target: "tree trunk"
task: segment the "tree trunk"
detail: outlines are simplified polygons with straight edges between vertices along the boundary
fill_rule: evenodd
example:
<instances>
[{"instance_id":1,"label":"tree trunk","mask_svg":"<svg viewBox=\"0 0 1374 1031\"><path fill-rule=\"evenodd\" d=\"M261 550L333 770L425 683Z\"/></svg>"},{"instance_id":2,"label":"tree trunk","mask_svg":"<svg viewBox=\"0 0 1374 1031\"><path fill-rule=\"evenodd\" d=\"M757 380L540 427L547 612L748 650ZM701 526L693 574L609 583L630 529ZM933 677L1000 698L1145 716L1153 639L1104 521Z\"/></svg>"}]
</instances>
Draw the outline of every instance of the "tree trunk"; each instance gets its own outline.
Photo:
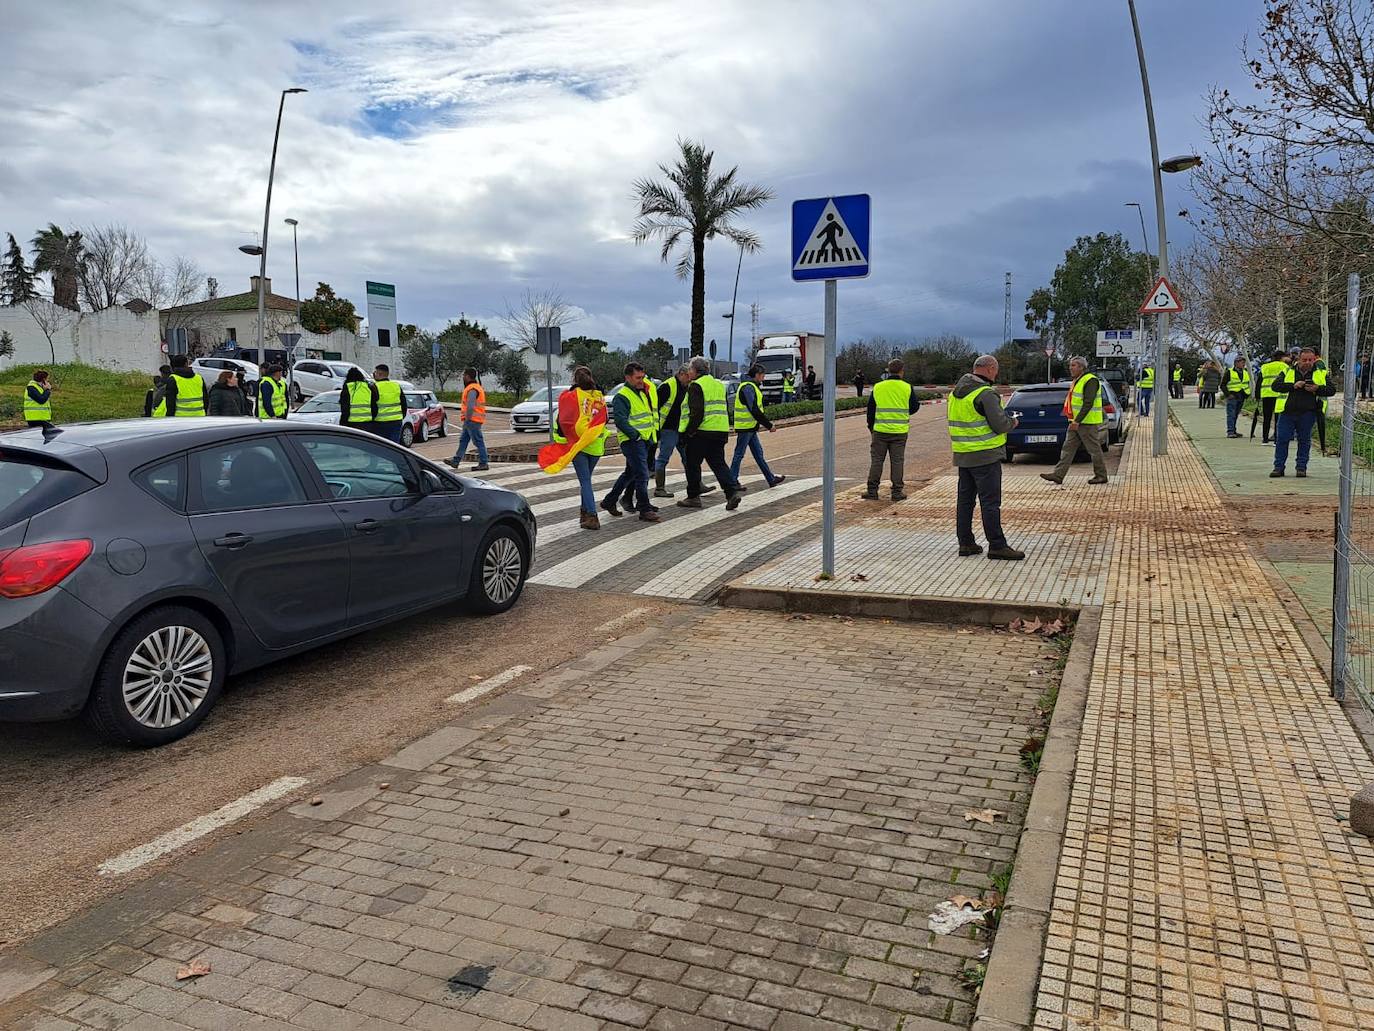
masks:
<instances>
[{"instance_id":1,"label":"tree trunk","mask_svg":"<svg viewBox=\"0 0 1374 1031\"><path fill-rule=\"evenodd\" d=\"M1320 356L1329 368L1330 362L1329 352L1330 348L1329 303L1329 268L1324 254L1323 259L1321 296L1320 301Z\"/></svg>"},{"instance_id":2,"label":"tree trunk","mask_svg":"<svg viewBox=\"0 0 1374 1031\"><path fill-rule=\"evenodd\" d=\"M1276 314L1278 341L1278 349L1281 351L1286 351L1286 335L1285 331L1286 327L1285 321L1283 293L1280 291L1277 297L1276 306Z\"/></svg>"},{"instance_id":3,"label":"tree trunk","mask_svg":"<svg viewBox=\"0 0 1374 1031\"><path fill-rule=\"evenodd\" d=\"M690 336L690 350L692 355L704 355L704 308L705 304L704 237L694 235L692 243L693 247L692 290Z\"/></svg>"}]
</instances>

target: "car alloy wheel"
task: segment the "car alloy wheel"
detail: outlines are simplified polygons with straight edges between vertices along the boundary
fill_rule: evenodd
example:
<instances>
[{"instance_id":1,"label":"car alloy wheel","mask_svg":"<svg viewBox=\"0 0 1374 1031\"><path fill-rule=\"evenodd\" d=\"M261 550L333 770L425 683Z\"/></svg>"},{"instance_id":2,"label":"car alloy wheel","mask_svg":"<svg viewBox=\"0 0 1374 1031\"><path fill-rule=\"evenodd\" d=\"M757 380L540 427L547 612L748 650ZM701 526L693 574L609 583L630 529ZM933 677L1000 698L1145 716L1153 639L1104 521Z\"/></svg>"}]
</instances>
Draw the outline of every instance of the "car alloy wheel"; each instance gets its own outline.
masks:
<instances>
[{"instance_id":1,"label":"car alloy wheel","mask_svg":"<svg viewBox=\"0 0 1374 1031\"><path fill-rule=\"evenodd\" d=\"M128 713L143 726L158 729L174 728L195 713L209 692L214 673L214 657L209 645L197 631L189 627L174 625L161 627L146 636L133 650L125 665L122 683L122 697Z\"/></svg>"},{"instance_id":2,"label":"car alloy wheel","mask_svg":"<svg viewBox=\"0 0 1374 1031\"><path fill-rule=\"evenodd\" d=\"M400 439L401 444L406 447L410 447L414 441L414 432L408 423L403 428Z\"/></svg>"},{"instance_id":3,"label":"car alloy wheel","mask_svg":"<svg viewBox=\"0 0 1374 1031\"><path fill-rule=\"evenodd\" d=\"M483 588L487 598L493 605L505 605L514 595L520 587L523 563L523 557L517 543L508 536L499 536L493 540L483 557L482 572Z\"/></svg>"},{"instance_id":4,"label":"car alloy wheel","mask_svg":"<svg viewBox=\"0 0 1374 1031\"><path fill-rule=\"evenodd\" d=\"M420 443L424 443L428 441L428 421L422 421L419 425L419 435L418 439Z\"/></svg>"}]
</instances>

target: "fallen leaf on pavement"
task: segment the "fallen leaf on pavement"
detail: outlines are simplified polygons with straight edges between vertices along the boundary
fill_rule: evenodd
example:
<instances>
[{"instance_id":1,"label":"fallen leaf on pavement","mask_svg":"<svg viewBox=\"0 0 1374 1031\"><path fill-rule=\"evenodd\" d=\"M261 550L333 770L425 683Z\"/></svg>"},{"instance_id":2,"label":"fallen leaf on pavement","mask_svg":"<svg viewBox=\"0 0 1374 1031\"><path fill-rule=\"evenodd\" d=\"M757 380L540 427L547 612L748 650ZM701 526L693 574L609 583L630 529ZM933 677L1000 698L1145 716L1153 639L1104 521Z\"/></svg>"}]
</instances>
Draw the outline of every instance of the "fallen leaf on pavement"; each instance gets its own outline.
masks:
<instances>
[{"instance_id":1,"label":"fallen leaf on pavement","mask_svg":"<svg viewBox=\"0 0 1374 1031\"><path fill-rule=\"evenodd\" d=\"M975 909L984 909L983 899L976 897L971 897L960 894L957 894L948 900L952 905L959 909L967 907L971 907Z\"/></svg>"},{"instance_id":2,"label":"fallen leaf on pavement","mask_svg":"<svg viewBox=\"0 0 1374 1031\"><path fill-rule=\"evenodd\" d=\"M869 579L864 573L854 573L850 579L854 582L865 582Z\"/></svg>"},{"instance_id":3,"label":"fallen leaf on pavement","mask_svg":"<svg viewBox=\"0 0 1374 1031\"><path fill-rule=\"evenodd\" d=\"M322 804L323 800L321 796L314 796L309 801L309 805L314 806L318 806Z\"/></svg>"},{"instance_id":4,"label":"fallen leaf on pavement","mask_svg":"<svg viewBox=\"0 0 1374 1031\"><path fill-rule=\"evenodd\" d=\"M975 821L990 825L993 824L997 817L1006 815L990 808L986 808L981 810L972 810L964 813L964 818L966 822L973 822Z\"/></svg>"},{"instance_id":5,"label":"fallen leaf on pavement","mask_svg":"<svg viewBox=\"0 0 1374 1031\"><path fill-rule=\"evenodd\" d=\"M211 967L209 963L201 960L192 960L177 969L176 974L176 981L184 980L205 975L211 972Z\"/></svg>"},{"instance_id":6,"label":"fallen leaf on pavement","mask_svg":"<svg viewBox=\"0 0 1374 1031\"><path fill-rule=\"evenodd\" d=\"M1038 618L1032 620L1023 624L1020 631L1025 634L1035 634L1040 632L1044 625Z\"/></svg>"},{"instance_id":7,"label":"fallen leaf on pavement","mask_svg":"<svg viewBox=\"0 0 1374 1031\"><path fill-rule=\"evenodd\" d=\"M794 613L786 617L790 620L797 621L804 621L812 619L811 615L803 613Z\"/></svg>"},{"instance_id":8,"label":"fallen leaf on pavement","mask_svg":"<svg viewBox=\"0 0 1374 1031\"><path fill-rule=\"evenodd\" d=\"M1024 620L1019 617L1015 617L1008 625L1008 630L1014 632L1019 632L1024 625Z\"/></svg>"},{"instance_id":9,"label":"fallen leaf on pavement","mask_svg":"<svg viewBox=\"0 0 1374 1031\"><path fill-rule=\"evenodd\" d=\"M995 909L999 907L1003 904L1004 898L1001 893L995 890L989 890L983 898L983 903L986 908L991 909Z\"/></svg>"}]
</instances>

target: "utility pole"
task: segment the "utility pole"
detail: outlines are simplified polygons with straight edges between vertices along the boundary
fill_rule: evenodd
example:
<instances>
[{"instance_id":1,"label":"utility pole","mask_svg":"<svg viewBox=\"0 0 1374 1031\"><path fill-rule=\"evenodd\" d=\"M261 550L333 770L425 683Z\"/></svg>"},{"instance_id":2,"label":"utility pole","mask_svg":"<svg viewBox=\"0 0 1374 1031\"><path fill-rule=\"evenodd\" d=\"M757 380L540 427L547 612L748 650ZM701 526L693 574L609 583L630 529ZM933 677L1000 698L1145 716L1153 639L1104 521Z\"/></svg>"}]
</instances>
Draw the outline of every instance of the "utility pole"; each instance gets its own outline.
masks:
<instances>
[{"instance_id":1,"label":"utility pole","mask_svg":"<svg viewBox=\"0 0 1374 1031\"><path fill-rule=\"evenodd\" d=\"M759 329L760 307L759 303L755 302L751 304L751 353L757 346L759 334Z\"/></svg>"},{"instance_id":2,"label":"utility pole","mask_svg":"<svg viewBox=\"0 0 1374 1031\"><path fill-rule=\"evenodd\" d=\"M1012 272L1008 271L1005 275L1004 327L1003 338L1004 345L1010 342L1011 299L1012 295Z\"/></svg>"}]
</instances>

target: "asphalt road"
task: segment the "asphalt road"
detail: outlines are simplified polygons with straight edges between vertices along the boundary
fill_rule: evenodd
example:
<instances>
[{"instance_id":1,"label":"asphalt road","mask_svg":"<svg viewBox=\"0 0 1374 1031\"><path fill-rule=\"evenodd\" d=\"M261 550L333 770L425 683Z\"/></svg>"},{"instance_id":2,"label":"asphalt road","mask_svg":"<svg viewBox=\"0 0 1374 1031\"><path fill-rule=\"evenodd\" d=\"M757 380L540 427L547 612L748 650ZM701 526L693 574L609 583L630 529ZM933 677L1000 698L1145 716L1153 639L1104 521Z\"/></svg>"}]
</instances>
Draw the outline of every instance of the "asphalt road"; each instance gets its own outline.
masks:
<instances>
[{"instance_id":1,"label":"asphalt road","mask_svg":"<svg viewBox=\"0 0 1374 1031\"><path fill-rule=\"evenodd\" d=\"M585 653L591 645L643 629L678 603L641 595L531 586L514 611L492 619L473 618L455 605L232 679L215 712L195 734L169 747L148 751L119 750L96 742L78 722L0 726L0 895L0 950L158 869L157 861L125 876L105 877L96 872L99 864L283 776L302 777L316 785L359 765L377 760L447 721L459 708L445 699L471 684L520 664L539 672ZM908 490L949 467L948 447L941 405L917 414L907 452ZM818 476L821 464L821 424L814 423L780 430L764 438L777 470L793 477ZM862 416L838 420L837 467L853 489L867 473L868 435ZM450 455L455 439L420 446L431 457ZM842 504L841 521L864 508Z\"/></svg>"}]
</instances>

